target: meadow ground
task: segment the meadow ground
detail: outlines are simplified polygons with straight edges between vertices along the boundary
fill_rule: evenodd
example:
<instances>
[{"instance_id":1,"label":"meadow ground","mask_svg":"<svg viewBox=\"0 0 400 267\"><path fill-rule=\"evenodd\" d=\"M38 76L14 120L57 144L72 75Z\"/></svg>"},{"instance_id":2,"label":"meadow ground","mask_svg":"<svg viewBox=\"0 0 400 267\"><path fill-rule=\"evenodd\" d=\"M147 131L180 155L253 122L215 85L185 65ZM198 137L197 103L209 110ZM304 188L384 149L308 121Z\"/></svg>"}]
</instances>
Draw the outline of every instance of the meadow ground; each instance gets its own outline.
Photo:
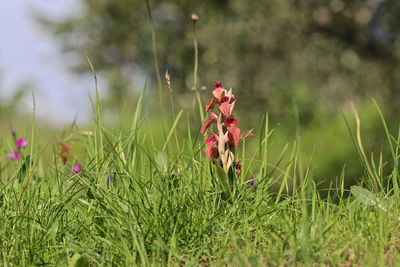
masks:
<instances>
[{"instance_id":1,"label":"meadow ground","mask_svg":"<svg viewBox=\"0 0 400 267\"><path fill-rule=\"evenodd\" d=\"M1 138L2 150L1 172L3 180L0 184L0 257L2 266L50 265L55 266L139 265L206 266L285 266L302 265L355 266L395 266L400 260L400 241L398 173L398 151L399 137L394 137L386 131L392 158L390 162L369 160L365 155L360 135L349 128L364 171L358 185L349 190L345 188L345 171L336 183L321 191L314 180L312 164L302 159L301 139L296 140L290 149L284 150L279 161L270 162L268 153L272 135L268 123L268 116L264 117L261 129L251 141L259 144L255 151L245 151L245 141L240 146L240 153L236 152L242 163L240 180L231 173L225 177L221 167L206 158L204 137L199 133L200 125L192 125L190 113L179 112L173 121L165 123L163 136L157 138L145 121L152 120L141 114L143 97L142 93L132 117L132 126L128 132L102 127L100 105L95 106L95 116L92 130L84 132L74 127L57 142L41 145L33 116L30 140L21 139L17 130L11 139ZM176 131L178 125L186 127L187 131ZM383 128L387 129L383 116L381 116ZM79 153L70 151L80 146ZM42 156L50 151L49 157Z\"/></svg>"}]
</instances>

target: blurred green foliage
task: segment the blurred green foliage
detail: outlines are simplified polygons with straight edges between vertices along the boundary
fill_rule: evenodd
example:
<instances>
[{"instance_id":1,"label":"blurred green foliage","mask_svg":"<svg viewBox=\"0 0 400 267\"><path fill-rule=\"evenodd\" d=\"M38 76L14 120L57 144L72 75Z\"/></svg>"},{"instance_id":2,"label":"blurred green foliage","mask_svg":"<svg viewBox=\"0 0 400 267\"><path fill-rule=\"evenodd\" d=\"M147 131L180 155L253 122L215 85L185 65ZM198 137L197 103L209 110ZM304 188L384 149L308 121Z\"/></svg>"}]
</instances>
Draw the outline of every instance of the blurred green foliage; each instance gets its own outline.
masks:
<instances>
[{"instance_id":1,"label":"blurred green foliage","mask_svg":"<svg viewBox=\"0 0 400 267\"><path fill-rule=\"evenodd\" d=\"M276 142L284 144L298 133L304 138L310 157L318 145L314 159L321 178L338 176L345 162L352 178L360 172L359 163L339 111L348 109L348 102L355 101L361 108L362 126L369 134L364 142L367 150L373 147L380 149L383 140L375 137L382 129L370 98L376 96L385 107L385 114L392 127L400 109L400 67L400 2L396 0L260 0L256 1L228 0L167 0L163 1L150 1L152 16L155 27L157 51L161 75L168 69L171 76L177 108L186 108L192 106L193 67L194 61L192 12L199 16L196 29L199 46L199 87L207 89L202 94L203 101L207 100L215 81L220 79L227 88L232 87L239 98L237 110L245 120L240 121L243 128L260 127L256 123L267 110L273 126L282 123L275 137ZM154 72L151 27L146 8L146 1L114 0L84 0L82 12L71 17L54 20L38 15L38 19L57 39L73 70L78 73L90 72L85 55L89 56L95 67L108 82L110 92L107 106L120 108L134 89L143 87L131 77L148 77L152 85L157 84ZM150 101L149 105L158 106Z\"/></svg>"},{"instance_id":2,"label":"blurred green foliage","mask_svg":"<svg viewBox=\"0 0 400 267\"><path fill-rule=\"evenodd\" d=\"M399 96L400 86L399 72L400 2L396 0L355 0L349 1L337 0L309 1L277 0L244 1L238 0L207 0L203 1L185 0L167 0L163 1L151 1L161 73L168 69L172 76L175 90L181 93L190 93L193 78L193 32L191 13L199 14L197 26L200 53L199 76L201 85L210 89L213 82L220 79L227 87L234 87L244 97L240 104L252 110L268 110L274 116L284 117L294 98L298 104L302 122L310 122L321 108L336 113L347 101L378 94L384 97L397 110L399 105L395 99ZM139 68L153 78L151 26L147 18L146 1L84 0L82 13L70 18L51 21L43 17L39 18L57 38L66 55L78 55L72 63L73 69L78 72L88 72L85 53L91 58L96 68L108 79L114 100L122 101L131 86L131 78Z\"/></svg>"}]
</instances>

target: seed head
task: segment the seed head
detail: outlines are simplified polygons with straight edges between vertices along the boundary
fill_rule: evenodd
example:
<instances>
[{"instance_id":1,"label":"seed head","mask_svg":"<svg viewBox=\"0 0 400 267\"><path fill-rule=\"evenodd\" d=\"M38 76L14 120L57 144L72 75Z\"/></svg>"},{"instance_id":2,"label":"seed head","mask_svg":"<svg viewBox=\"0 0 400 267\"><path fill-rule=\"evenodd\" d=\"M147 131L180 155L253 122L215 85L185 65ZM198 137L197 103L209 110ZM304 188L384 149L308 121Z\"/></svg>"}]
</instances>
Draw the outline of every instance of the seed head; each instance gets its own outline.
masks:
<instances>
[{"instance_id":1,"label":"seed head","mask_svg":"<svg viewBox=\"0 0 400 267\"><path fill-rule=\"evenodd\" d=\"M72 149L70 145L66 142L65 141L61 141L59 145L60 145L60 149L58 153L58 154L61 159L63 165L65 165L67 162L69 156L70 156Z\"/></svg>"},{"instance_id":2,"label":"seed head","mask_svg":"<svg viewBox=\"0 0 400 267\"><path fill-rule=\"evenodd\" d=\"M193 13L191 16L191 18L193 22L197 22L199 19L199 17L195 14Z\"/></svg>"}]
</instances>

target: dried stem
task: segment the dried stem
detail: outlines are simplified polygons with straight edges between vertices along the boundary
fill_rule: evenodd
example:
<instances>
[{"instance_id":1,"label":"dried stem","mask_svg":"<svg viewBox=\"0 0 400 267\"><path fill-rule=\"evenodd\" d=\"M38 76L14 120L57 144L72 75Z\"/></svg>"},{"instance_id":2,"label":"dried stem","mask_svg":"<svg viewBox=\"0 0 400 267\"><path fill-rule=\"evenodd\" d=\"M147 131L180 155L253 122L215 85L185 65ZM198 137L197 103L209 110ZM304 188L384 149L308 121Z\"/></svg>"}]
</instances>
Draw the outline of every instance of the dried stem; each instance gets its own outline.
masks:
<instances>
[{"instance_id":1,"label":"dried stem","mask_svg":"<svg viewBox=\"0 0 400 267\"><path fill-rule=\"evenodd\" d=\"M165 76L167 83L170 95L171 106L173 118L174 121L176 121L176 118L174 109L173 93L173 89L171 85L170 76L168 72L168 70L165 75ZM180 152L179 144L177 136L176 130L174 130L174 134L177 147L177 151ZM179 153L178 156L179 158Z\"/></svg>"},{"instance_id":2,"label":"dried stem","mask_svg":"<svg viewBox=\"0 0 400 267\"><path fill-rule=\"evenodd\" d=\"M172 112L174 121L176 120L175 112L174 109L175 109L174 107L173 94L173 90L171 85L170 76L168 72L167 70L165 76L167 83L170 95L170 99Z\"/></svg>"}]
</instances>

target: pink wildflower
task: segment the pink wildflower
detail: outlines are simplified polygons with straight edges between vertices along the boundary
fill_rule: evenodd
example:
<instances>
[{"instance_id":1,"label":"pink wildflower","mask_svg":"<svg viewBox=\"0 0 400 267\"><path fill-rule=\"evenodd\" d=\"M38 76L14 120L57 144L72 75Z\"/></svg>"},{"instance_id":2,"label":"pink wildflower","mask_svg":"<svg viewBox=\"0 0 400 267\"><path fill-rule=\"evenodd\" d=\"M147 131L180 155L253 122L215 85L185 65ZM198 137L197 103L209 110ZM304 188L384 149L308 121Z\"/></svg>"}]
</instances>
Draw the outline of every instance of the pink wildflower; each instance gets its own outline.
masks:
<instances>
[{"instance_id":1,"label":"pink wildflower","mask_svg":"<svg viewBox=\"0 0 400 267\"><path fill-rule=\"evenodd\" d=\"M204 141L209 145L205 148L205 151L207 155L209 160L213 159L217 159L219 158L219 154L217 146L218 142L218 137L217 135L213 133L209 133L210 136L212 136Z\"/></svg>"},{"instance_id":2,"label":"pink wildflower","mask_svg":"<svg viewBox=\"0 0 400 267\"><path fill-rule=\"evenodd\" d=\"M15 150L13 151L8 154L8 160L11 161L19 161L20 157L20 156L17 150Z\"/></svg>"},{"instance_id":3,"label":"pink wildflower","mask_svg":"<svg viewBox=\"0 0 400 267\"><path fill-rule=\"evenodd\" d=\"M81 165L78 163L77 162L74 166L73 171L75 174L79 174L82 170Z\"/></svg>"},{"instance_id":4,"label":"pink wildflower","mask_svg":"<svg viewBox=\"0 0 400 267\"><path fill-rule=\"evenodd\" d=\"M17 148L25 148L27 145L27 141L22 138L19 138L16 143Z\"/></svg>"}]
</instances>

